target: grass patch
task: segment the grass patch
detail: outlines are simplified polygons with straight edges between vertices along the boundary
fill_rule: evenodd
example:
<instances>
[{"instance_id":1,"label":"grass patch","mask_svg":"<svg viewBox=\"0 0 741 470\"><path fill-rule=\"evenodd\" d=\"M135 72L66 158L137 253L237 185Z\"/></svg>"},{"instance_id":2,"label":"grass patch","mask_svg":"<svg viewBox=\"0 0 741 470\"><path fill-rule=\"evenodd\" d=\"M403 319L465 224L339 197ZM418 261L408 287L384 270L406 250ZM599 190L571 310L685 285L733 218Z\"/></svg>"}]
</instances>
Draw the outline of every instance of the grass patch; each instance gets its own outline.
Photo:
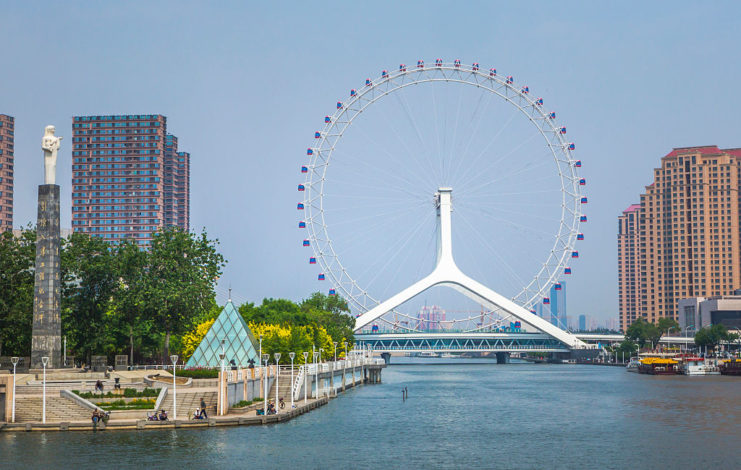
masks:
<instances>
[{"instance_id":1,"label":"grass patch","mask_svg":"<svg viewBox=\"0 0 741 470\"><path fill-rule=\"evenodd\" d=\"M124 401L126 400L117 400L110 402L98 402L96 405L107 411L124 410L130 410L153 409L156 401L155 399L136 399L129 402Z\"/></svg>"},{"instance_id":2,"label":"grass patch","mask_svg":"<svg viewBox=\"0 0 741 470\"><path fill-rule=\"evenodd\" d=\"M110 391L104 394L92 392L81 392L77 390L72 390L72 392L85 399L96 398L114 398L119 397L134 398L157 397L159 394L159 389L150 388L146 388L141 391L131 388L124 388L122 392L116 392Z\"/></svg>"},{"instance_id":3,"label":"grass patch","mask_svg":"<svg viewBox=\"0 0 741 470\"><path fill-rule=\"evenodd\" d=\"M231 406L231 408L243 408L251 405L254 403L262 402L264 400L263 399L259 397L252 400L248 401L243 400Z\"/></svg>"}]
</instances>

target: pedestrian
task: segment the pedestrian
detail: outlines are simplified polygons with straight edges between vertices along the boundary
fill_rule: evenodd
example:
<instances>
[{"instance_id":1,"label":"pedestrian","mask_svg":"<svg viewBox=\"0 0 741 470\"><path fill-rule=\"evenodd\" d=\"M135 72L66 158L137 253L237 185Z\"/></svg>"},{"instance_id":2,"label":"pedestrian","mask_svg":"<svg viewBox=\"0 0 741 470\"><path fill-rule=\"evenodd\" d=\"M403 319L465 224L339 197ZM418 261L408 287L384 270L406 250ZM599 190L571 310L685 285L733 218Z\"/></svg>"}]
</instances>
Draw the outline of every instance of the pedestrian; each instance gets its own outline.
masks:
<instances>
[{"instance_id":1,"label":"pedestrian","mask_svg":"<svg viewBox=\"0 0 741 470\"><path fill-rule=\"evenodd\" d=\"M96 381L95 388L96 393L99 392L102 394L103 393L103 389L104 387L102 381L99 379Z\"/></svg>"},{"instance_id":2,"label":"pedestrian","mask_svg":"<svg viewBox=\"0 0 741 470\"><path fill-rule=\"evenodd\" d=\"M204 398L201 398L200 403L200 407L201 411L200 412L202 418L208 418L206 410L206 404Z\"/></svg>"}]
</instances>

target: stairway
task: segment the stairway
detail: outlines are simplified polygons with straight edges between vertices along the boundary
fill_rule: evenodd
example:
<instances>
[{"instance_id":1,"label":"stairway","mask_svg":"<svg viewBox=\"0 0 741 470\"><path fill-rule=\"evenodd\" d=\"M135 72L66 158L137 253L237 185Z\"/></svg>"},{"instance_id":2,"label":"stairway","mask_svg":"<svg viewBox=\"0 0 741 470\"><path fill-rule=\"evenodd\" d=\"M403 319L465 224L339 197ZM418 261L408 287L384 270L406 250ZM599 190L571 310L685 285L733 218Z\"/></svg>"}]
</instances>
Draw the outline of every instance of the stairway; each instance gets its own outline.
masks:
<instances>
[{"instance_id":1,"label":"stairway","mask_svg":"<svg viewBox=\"0 0 741 470\"><path fill-rule=\"evenodd\" d=\"M79 421L89 421L92 415L92 411L65 397L51 395L47 392L46 403L46 422ZM20 423L25 422L42 422L42 395L20 395L16 397L16 422Z\"/></svg>"},{"instance_id":2,"label":"stairway","mask_svg":"<svg viewBox=\"0 0 741 470\"><path fill-rule=\"evenodd\" d=\"M281 371L278 382L279 389L278 392L278 396L283 398L286 403L290 405L292 389L293 385L291 381L291 376L290 371ZM268 394L268 399L274 402L276 394L275 391L275 382L273 382ZM294 373L294 380L297 374Z\"/></svg>"},{"instance_id":3,"label":"stairway","mask_svg":"<svg viewBox=\"0 0 741 470\"><path fill-rule=\"evenodd\" d=\"M217 392L212 389L177 389L177 399L178 419L186 419L186 412L188 420L192 417L193 413L196 408L200 408L200 401L203 398L207 406L207 414L211 416L215 415L215 408L217 404ZM171 388L168 388L168 393L160 406L160 409L165 409L171 418L173 415L173 402L172 398L173 392Z\"/></svg>"}]
</instances>

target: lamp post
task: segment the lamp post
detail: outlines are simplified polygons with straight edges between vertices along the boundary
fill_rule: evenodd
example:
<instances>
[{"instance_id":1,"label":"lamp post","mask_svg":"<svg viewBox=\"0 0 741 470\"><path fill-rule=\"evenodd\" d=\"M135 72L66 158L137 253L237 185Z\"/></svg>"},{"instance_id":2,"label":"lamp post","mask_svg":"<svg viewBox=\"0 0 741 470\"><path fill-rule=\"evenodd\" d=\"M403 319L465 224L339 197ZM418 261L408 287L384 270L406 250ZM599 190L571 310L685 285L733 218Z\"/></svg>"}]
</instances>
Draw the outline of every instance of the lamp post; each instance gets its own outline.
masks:
<instances>
[{"instance_id":1,"label":"lamp post","mask_svg":"<svg viewBox=\"0 0 741 470\"><path fill-rule=\"evenodd\" d=\"M42 414L42 423L46 423L46 368L49 358L45 356L41 358L43 366L43 391Z\"/></svg>"},{"instance_id":2,"label":"lamp post","mask_svg":"<svg viewBox=\"0 0 741 470\"><path fill-rule=\"evenodd\" d=\"M259 356L261 359L262 355L262 342L263 336L261 333L259 336Z\"/></svg>"},{"instance_id":3,"label":"lamp post","mask_svg":"<svg viewBox=\"0 0 741 470\"><path fill-rule=\"evenodd\" d=\"M275 395L276 401L276 413L278 409L279 399L279 360L281 356L281 352L275 352L274 355L276 363Z\"/></svg>"},{"instance_id":4,"label":"lamp post","mask_svg":"<svg viewBox=\"0 0 741 470\"><path fill-rule=\"evenodd\" d=\"M226 388L224 384L225 376L225 362L224 364L225 356L225 339L222 339L221 344L221 353L219 354L220 360L221 378L219 381L219 388L220 386L219 395L219 415L223 415L225 409L224 405L226 394L225 392Z\"/></svg>"},{"instance_id":5,"label":"lamp post","mask_svg":"<svg viewBox=\"0 0 741 470\"><path fill-rule=\"evenodd\" d=\"M290 390L291 396L291 409L295 408L294 407L294 396L293 392L294 380L294 364L295 352L291 352L290 351L289 356L291 360L291 386Z\"/></svg>"},{"instance_id":6,"label":"lamp post","mask_svg":"<svg viewBox=\"0 0 741 470\"><path fill-rule=\"evenodd\" d=\"M320 364L323 360L323 348L319 348L319 357L318 361ZM318 388L317 390L317 397L318 395ZM323 391L325 387L322 387Z\"/></svg>"},{"instance_id":7,"label":"lamp post","mask_svg":"<svg viewBox=\"0 0 741 470\"><path fill-rule=\"evenodd\" d=\"M318 398L318 392L319 388L318 379L318 364L317 360L320 353L316 351L315 350L313 354L315 369L315 375L316 393L314 399Z\"/></svg>"},{"instance_id":8,"label":"lamp post","mask_svg":"<svg viewBox=\"0 0 741 470\"><path fill-rule=\"evenodd\" d=\"M333 342L334 350L334 362L338 361L337 360L337 348L338 342Z\"/></svg>"},{"instance_id":9,"label":"lamp post","mask_svg":"<svg viewBox=\"0 0 741 470\"><path fill-rule=\"evenodd\" d=\"M305 370L304 377L304 404L306 405L307 401L307 397L308 369L308 363L307 359L309 354L308 351L304 351L302 354L304 358L304 366Z\"/></svg>"},{"instance_id":10,"label":"lamp post","mask_svg":"<svg viewBox=\"0 0 741 470\"><path fill-rule=\"evenodd\" d=\"M173 365L173 420L177 420L177 402L176 381L176 366L178 359L178 355L170 355L170 359ZM222 363L223 365L223 360Z\"/></svg>"},{"instance_id":11,"label":"lamp post","mask_svg":"<svg viewBox=\"0 0 741 470\"><path fill-rule=\"evenodd\" d=\"M13 392L12 407L11 422L15 423L15 409L16 397L15 399L16 391L16 366L19 361L19 357L11 357L11 361L13 365Z\"/></svg>"},{"instance_id":12,"label":"lamp post","mask_svg":"<svg viewBox=\"0 0 741 470\"><path fill-rule=\"evenodd\" d=\"M264 394L264 415L267 415L268 387L267 385L268 383L267 377L265 377ZM268 363L269 359L269 355L264 353L261 357L264 364L263 372L267 370Z\"/></svg>"},{"instance_id":13,"label":"lamp post","mask_svg":"<svg viewBox=\"0 0 741 470\"><path fill-rule=\"evenodd\" d=\"M343 363L343 382L342 380L343 387L343 391L345 390L346 378L346 369L348 358L347 349L347 345L348 345L347 341L344 341L343 343L345 351L345 357Z\"/></svg>"}]
</instances>

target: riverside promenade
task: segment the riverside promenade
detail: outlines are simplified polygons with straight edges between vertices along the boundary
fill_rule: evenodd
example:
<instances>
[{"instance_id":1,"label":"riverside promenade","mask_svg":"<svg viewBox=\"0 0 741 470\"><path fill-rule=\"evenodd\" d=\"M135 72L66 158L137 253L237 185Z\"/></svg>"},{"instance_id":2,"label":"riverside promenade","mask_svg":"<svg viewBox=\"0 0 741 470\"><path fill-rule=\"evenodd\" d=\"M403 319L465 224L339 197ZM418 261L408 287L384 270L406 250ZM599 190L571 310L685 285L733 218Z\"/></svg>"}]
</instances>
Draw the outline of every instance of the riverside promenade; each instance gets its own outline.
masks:
<instances>
[{"instance_id":1,"label":"riverside promenade","mask_svg":"<svg viewBox=\"0 0 741 470\"><path fill-rule=\"evenodd\" d=\"M16 377L15 422L12 422L12 389L8 374L0 376L4 383L6 419L0 421L0 432L123 430L152 430L177 428L258 425L284 422L322 406L349 388L366 383L380 383L382 370L386 366L382 359L360 357L349 360L307 365L296 368L274 366L250 369L221 370L217 379L196 379L176 377L177 385L173 391L173 378L169 371L162 369L143 371L114 371L94 373L71 370L47 371L46 390L45 422L43 422L43 385L35 374L20 374ZM129 403L142 398L131 397L135 393L146 393L153 405L147 409L112 409L107 423L92 424L93 411L105 412L108 403L115 401ZM268 401L275 403L277 398L284 399L285 407L270 415L257 415L257 409L263 410L265 395ZM147 418L158 410L167 410L168 421L151 421ZM192 419L193 413L205 401L208 419ZM93 393L97 381L103 382L105 394ZM177 396L177 408L172 399ZM292 396L294 405L291 409Z\"/></svg>"}]
</instances>

